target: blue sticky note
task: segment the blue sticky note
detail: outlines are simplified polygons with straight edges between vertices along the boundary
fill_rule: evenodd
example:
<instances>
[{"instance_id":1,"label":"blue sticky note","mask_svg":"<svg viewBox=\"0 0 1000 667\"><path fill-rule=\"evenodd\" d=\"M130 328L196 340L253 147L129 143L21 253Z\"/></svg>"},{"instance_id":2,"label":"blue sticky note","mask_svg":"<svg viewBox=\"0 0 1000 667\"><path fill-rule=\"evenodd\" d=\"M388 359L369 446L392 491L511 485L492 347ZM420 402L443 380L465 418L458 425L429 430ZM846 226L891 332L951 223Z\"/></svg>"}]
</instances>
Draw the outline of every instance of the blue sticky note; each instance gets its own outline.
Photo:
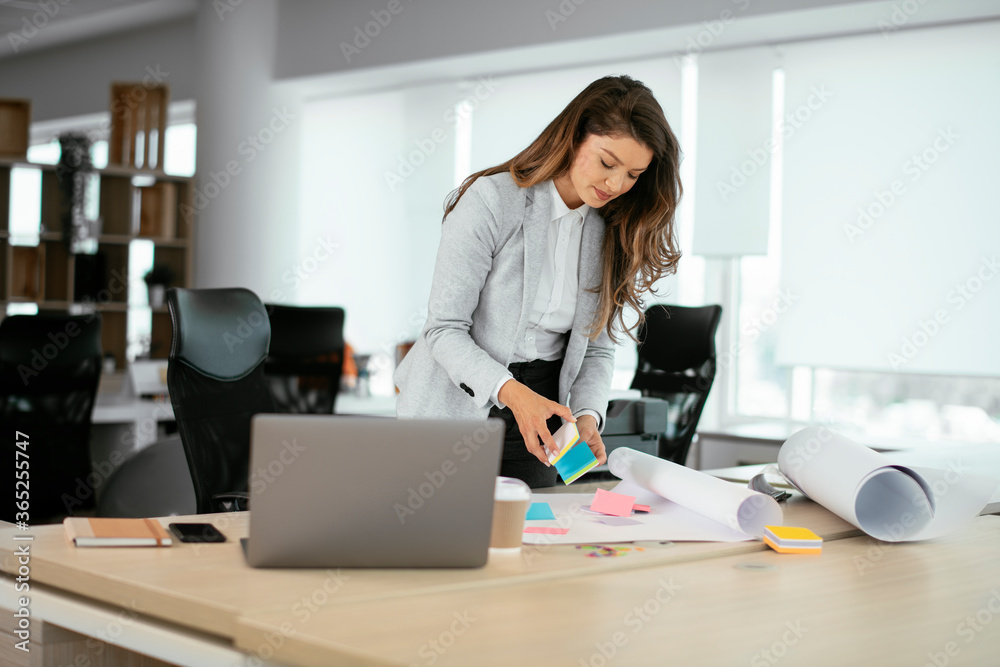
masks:
<instances>
[{"instance_id":1,"label":"blue sticky note","mask_svg":"<svg viewBox=\"0 0 1000 667\"><path fill-rule=\"evenodd\" d=\"M569 484L594 467L598 464L597 460L588 446L585 442L580 442L567 452L560 458L556 461L555 466L565 484Z\"/></svg>"},{"instance_id":2,"label":"blue sticky note","mask_svg":"<svg viewBox=\"0 0 1000 667\"><path fill-rule=\"evenodd\" d=\"M554 520L555 518L553 511L548 503L540 502L536 503L531 503L526 515L526 520Z\"/></svg>"}]
</instances>

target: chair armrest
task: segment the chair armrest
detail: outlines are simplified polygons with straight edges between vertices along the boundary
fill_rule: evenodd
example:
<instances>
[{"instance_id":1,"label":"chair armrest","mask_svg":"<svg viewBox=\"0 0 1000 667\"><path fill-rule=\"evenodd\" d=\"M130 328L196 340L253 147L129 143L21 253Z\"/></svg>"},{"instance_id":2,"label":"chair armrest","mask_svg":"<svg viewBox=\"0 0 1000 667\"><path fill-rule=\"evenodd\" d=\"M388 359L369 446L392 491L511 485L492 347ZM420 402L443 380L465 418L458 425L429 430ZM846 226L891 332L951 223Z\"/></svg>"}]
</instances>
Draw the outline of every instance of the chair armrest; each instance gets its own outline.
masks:
<instances>
[{"instance_id":1,"label":"chair armrest","mask_svg":"<svg viewBox=\"0 0 1000 667\"><path fill-rule=\"evenodd\" d=\"M213 507L219 512L247 511L249 508L249 498L247 493L237 492L230 493L216 494L212 496Z\"/></svg>"}]
</instances>

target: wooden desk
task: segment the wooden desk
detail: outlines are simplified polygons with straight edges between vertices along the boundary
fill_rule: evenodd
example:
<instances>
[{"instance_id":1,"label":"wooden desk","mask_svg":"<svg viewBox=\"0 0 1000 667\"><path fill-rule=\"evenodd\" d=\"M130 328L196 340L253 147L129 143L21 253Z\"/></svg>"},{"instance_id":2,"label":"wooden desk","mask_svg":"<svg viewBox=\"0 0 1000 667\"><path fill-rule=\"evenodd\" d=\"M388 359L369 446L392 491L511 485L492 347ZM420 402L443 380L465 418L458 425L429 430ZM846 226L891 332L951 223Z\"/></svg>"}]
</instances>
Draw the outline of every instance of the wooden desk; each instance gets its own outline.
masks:
<instances>
[{"instance_id":1,"label":"wooden desk","mask_svg":"<svg viewBox=\"0 0 1000 667\"><path fill-rule=\"evenodd\" d=\"M995 665L1000 655L1000 517L984 515L948 538L923 543L883 544L865 536L827 542L821 556L788 556L769 551L629 570L425 596L326 607L305 617L285 611L245 613L237 634L237 646L299 665L545 665L550 666L661 665Z\"/></svg>"},{"instance_id":2,"label":"wooden desk","mask_svg":"<svg viewBox=\"0 0 1000 667\"><path fill-rule=\"evenodd\" d=\"M190 643L204 640L209 650L234 640L248 612L300 617L321 606L345 606L403 598L414 599L467 590L483 590L576 577L600 578L609 573L740 554L758 553L767 547L759 542L648 545L615 558L591 558L572 546L526 546L516 553L492 552L486 568L451 570L259 570L247 567L238 540L247 533L247 513L214 515L206 517L229 537L227 544L178 544L168 549L77 549L67 541L62 526L43 526L24 532L9 528L0 531L0 571L17 572L14 536L32 535L30 568L32 587L54 597L62 596L111 615L124 609L147 625L131 623L132 628L163 626L160 633L183 632ZM809 526L829 540L857 534L855 529L824 509L800 497L788 503L786 522ZM47 617L37 610L34 617L86 634L87 620L64 614ZM0 606L13 607L13 586L9 578L0 589ZM167 660L176 659L169 651L155 656ZM578 492L585 490L575 485L565 490ZM163 525L177 518L161 519Z\"/></svg>"},{"instance_id":3,"label":"wooden desk","mask_svg":"<svg viewBox=\"0 0 1000 667\"><path fill-rule=\"evenodd\" d=\"M318 589L330 590L343 580L344 584L324 603L341 604L470 588L481 588L630 569L735 554L758 552L767 547L760 542L713 543L705 542L650 545L619 558L588 558L572 545L525 546L518 552L492 551L487 567L470 569L360 569L338 571L299 569L255 569L246 565L239 539L247 534L248 513L237 513L182 518L181 520L209 520L230 538L226 544L176 544L170 549L77 549L66 539L62 525L37 527L25 534L14 529L0 530L0 571L15 572L13 535L33 534L31 562L32 581L112 605L141 607L149 615L223 636L232 636L239 616L248 608L289 608L307 599ZM786 522L797 525L808 525L827 539L858 534L857 529L802 497L786 507ZM179 518L159 519L165 525Z\"/></svg>"}]
</instances>

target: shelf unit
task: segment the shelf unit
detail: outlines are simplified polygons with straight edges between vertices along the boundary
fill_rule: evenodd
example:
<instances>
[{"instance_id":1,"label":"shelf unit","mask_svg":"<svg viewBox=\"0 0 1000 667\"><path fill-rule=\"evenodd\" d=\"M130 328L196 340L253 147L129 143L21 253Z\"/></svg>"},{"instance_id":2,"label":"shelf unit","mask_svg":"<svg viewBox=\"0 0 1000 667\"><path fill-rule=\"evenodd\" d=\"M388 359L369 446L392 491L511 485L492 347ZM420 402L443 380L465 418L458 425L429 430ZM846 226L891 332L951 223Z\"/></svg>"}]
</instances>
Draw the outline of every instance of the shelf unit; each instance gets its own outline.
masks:
<instances>
[{"instance_id":1,"label":"shelf unit","mask_svg":"<svg viewBox=\"0 0 1000 667\"><path fill-rule=\"evenodd\" d=\"M167 358L173 332L166 307L151 308L145 303L129 303L129 261L132 241L142 239L153 243L153 263L169 265L175 277L173 286L189 287L191 278L193 231L191 221L181 213L193 210L194 179L116 166L95 170L100 180L99 205L102 226L96 255L71 254L59 220L60 196L56 166L0 158L0 304L5 314L9 303L36 303L40 311L65 311L84 312L94 308L102 314L102 343L105 354L113 354L118 370L125 369L127 362L129 319L150 312L151 326L149 349L151 358ZM11 237L11 194L13 169L38 169L41 173L40 230L37 245L19 245Z\"/></svg>"}]
</instances>

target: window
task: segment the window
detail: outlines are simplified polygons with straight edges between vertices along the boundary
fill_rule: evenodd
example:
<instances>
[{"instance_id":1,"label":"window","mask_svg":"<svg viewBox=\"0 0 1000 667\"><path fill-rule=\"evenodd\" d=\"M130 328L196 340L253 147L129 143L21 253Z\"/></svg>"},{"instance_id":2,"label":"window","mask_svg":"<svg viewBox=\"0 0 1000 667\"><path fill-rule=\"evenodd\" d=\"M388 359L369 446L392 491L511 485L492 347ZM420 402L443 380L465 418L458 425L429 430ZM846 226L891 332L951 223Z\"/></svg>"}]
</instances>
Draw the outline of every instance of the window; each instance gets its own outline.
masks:
<instances>
[{"instance_id":1,"label":"window","mask_svg":"<svg viewBox=\"0 0 1000 667\"><path fill-rule=\"evenodd\" d=\"M951 439L975 442L1000 442L1000 380L989 378L842 371L818 368L813 371L814 393L812 421L852 424L873 435L886 436L916 436L931 439Z\"/></svg>"},{"instance_id":2,"label":"window","mask_svg":"<svg viewBox=\"0 0 1000 667\"><path fill-rule=\"evenodd\" d=\"M736 415L781 418L788 414L789 372L776 364L777 326L780 315L787 305L781 301L788 298L781 290L780 256L782 176L782 128L784 109L784 78L782 70L775 69L772 79L772 134L774 146L770 161L770 183L768 245L766 256L746 256L737 260L736 311L736 362L729 355L722 355L719 369L728 376L737 390L732 393Z\"/></svg>"}]
</instances>

